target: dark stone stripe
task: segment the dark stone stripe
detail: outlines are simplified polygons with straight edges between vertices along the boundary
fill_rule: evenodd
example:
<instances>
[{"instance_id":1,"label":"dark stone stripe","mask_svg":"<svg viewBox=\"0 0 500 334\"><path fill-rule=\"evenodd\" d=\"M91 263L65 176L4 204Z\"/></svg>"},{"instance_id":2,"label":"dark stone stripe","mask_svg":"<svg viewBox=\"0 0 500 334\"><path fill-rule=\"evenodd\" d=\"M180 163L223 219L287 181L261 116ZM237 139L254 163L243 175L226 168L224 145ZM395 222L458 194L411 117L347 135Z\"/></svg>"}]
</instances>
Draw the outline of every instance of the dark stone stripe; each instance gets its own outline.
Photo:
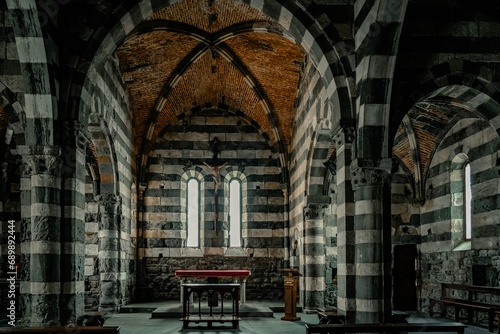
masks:
<instances>
[{"instance_id":1,"label":"dark stone stripe","mask_svg":"<svg viewBox=\"0 0 500 334\"><path fill-rule=\"evenodd\" d=\"M31 253L30 266L30 282L60 282L60 254L43 254ZM47 269L50 268L50 270Z\"/></svg>"},{"instance_id":2,"label":"dark stone stripe","mask_svg":"<svg viewBox=\"0 0 500 334\"><path fill-rule=\"evenodd\" d=\"M356 298L361 299L376 300L383 299L384 295L383 289L377 289L373 287L382 287L384 278L383 276L361 276L357 275L356 278Z\"/></svg>"}]
</instances>

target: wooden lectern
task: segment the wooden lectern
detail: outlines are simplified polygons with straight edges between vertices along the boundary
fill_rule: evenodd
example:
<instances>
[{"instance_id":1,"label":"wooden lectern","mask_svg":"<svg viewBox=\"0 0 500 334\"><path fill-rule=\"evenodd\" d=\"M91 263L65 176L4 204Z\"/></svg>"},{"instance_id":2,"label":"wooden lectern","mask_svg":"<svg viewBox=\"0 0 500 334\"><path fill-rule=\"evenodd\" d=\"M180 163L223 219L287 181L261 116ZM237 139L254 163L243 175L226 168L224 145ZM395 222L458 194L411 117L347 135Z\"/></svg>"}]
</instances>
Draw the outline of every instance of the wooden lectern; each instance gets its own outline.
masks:
<instances>
[{"instance_id":1,"label":"wooden lectern","mask_svg":"<svg viewBox=\"0 0 500 334\"><path fill-rule=\"evenodd\" d=\"M296 316L297 314L297 309L296 304L297 300L297 296L298 278L303 275L296 269L288 269L280 268L279 270L284 278L284 294L285 312L285 316L281 318L281 320L292 321L296 321L302 319Z\"/></svg>"}]
</instances>

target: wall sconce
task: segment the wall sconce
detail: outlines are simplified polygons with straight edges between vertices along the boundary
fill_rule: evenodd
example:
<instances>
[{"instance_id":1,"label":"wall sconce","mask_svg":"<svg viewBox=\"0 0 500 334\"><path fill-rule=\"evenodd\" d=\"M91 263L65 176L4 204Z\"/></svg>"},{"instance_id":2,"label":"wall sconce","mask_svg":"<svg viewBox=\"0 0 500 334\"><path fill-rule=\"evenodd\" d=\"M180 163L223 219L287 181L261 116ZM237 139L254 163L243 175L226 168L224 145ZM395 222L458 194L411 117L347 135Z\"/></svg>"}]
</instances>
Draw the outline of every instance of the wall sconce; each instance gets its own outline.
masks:
<instances>
[{"instance_id":1,"label":"wall sconce","mask_svg":"<svg viewBox=\"0 0 500 334\"><path fill-rule=\"evenodd\" d=\"M292 251L292 256L296 256L296 250L298 245L298 241L296 240L295 239L292 245L293 253Z\"/></svg>"}]
</instances>

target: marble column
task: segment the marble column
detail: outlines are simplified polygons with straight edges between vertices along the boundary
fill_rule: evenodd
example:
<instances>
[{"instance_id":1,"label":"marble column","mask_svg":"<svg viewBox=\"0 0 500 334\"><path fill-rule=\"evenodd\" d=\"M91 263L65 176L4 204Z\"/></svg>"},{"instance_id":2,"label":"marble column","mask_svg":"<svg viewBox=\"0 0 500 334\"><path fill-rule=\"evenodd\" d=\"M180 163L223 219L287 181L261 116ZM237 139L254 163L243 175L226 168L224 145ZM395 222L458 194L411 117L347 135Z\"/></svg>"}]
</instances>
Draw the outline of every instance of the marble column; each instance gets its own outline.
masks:
<instances>
[{"instance_id":1,"label":"marble column","mask_svg":"<svg viewBox=\"0 0 500 334\"><path fill-rule=\"evenodd\" d=\"M309 203L304 209L304 255L305 259L304 274L304 299L303 303L306 312L310 311L314 311L318 308L324 306L325 278L325 252L324 215L324 211L327 206L327 203Z\"/></svg>"},{"instance_id":2,"label":"marble column","mask_svg":"<svg viewBox=\"0 0 500 334\"><path fill-rule=\"evenodd\" d=\"M355 244L354 235L354 196L349 169L352 159L353 144L355 137L355 127L345 126L340 127L333 131L332 140L336 150L336 155L335 159L336 163L337 199L337 252L338 256L337 265L337 303L339 313L346 316L346 321L350 323L354 322L356 309L355 296L355 275L356 275L354 263Z\"/></svg>"},{"instance_id":3,"label":"marble column","mask_svg":"<svg viewBox=\"0 0 500 334\"><path fill-rule=\"evenodd\" d=\"M121 198L113 194L100 195L99 202L99 211L100 215L99 230L99 239L98 243L99 259L100 286L101 290L99 306L99 311L106 313L114 313L119 311L121 304L120 269L120 214Z\"/></svg>"},{"instance_id":4,"label":"marble column","mask_svg":"<svg viewBox=\"0 0 500 334\"><path fill-rule=\"evenodd\" d=\"M85 164L86 150L88 139L84 132L81 123L74 121L65 122L64 144L61 156L63 160L62 173L62 195L61 202L63 207L61 225L61 298L60 302L61 314L61 324L66 325L76 324L78 318L84 314L84 295L85 291L84 274L85 246L85 179L86 175Z\"/></svg>"},{"instance_id":5,"label":"marble column","mask_svg":"<svg viewBox=\"0 0 500 334\"><path fill-rule=\"evenodd\" d=\"M376 161L356 159L350 166L353 186L355 193L355 215L354 219L355 239L355 264L356 276L355 280L356 292L356 323L382 323L388 319L384 319L385 292L384 251L384 236L382 187L384 178L390 170L391 160Z\"/></svg>"}]
</instances>

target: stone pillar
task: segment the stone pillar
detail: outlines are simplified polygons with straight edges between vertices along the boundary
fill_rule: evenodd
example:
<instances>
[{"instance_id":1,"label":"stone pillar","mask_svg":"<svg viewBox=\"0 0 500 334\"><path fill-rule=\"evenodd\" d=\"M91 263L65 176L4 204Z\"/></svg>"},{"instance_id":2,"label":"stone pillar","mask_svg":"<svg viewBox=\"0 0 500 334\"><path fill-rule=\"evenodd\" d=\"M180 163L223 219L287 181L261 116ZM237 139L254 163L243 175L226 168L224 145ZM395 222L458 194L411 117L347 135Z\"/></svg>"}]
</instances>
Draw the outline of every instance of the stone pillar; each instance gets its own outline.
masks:
<instances>
[{"instance_id":1,"label":"stone pillar","mask_svg":"<svg viewBox=\"0 0 500 334\"><path fill-rule=\"evenodd\" d=\"M352 148L355 137L355 130L353 127L345 126L336 129L333 133L332 140L336 150L337 212L337 285L338 289L337 296L337 302L339 313L344 314L348 323L354 322L356 309L355 296L355 275L356 275L354 263L355 244L354 237L354 196L349 169L352 157Z\"/></svg>"},{"instance_id":2,"label":"stone pillar","mask_svg":"<svg viewBox=\"0 0 500 334\"><path fill-rule=\"evenodd\" d=\"M60 176L62 160L59 158L60 148L56 146L18 146L18 153L22 156L24 169L21 189L25 190L28 182L30 183L30 207L23 207L23 217L27 218L26 211L30 210L31 236L29 244L30 248L29 277L30 306L31 314L29 322L31 326L54 326L60 324L60 307L59 303L61 291L61 275L60 271L61 255L61 211L60 200L61 180ZM25 294L27 287L24 283L21 293ZM22 203L26 204L27 200L23 198Z\"/></svg>"},{"instance_id":3,"label":"stone pillar","mask_svg":"<svg viewBox=\"0 0 500 334\"><path fill-rule=\"evenodd\" d=\"M63 207L61 226L61 297L60 304L62 325L76 324L78 317L84 314L84 295L85 291L84 276L85 244L85 178L86 172L85 167L86 149L88 140L84 134L80 123L73 121L65 123L64 145L62 149L63 155L62 178L63 178L61 203Z\"/></svg>"},{"instance_id":4,"label":"stone pillar","mask_svg":"<svg viewBox=\"0 0 500 334\"><path fill-rule=\"evenodd\" d=\"M316 311L317 307L324 307L325 277L325 255L324 216L324 210L328 204L322 203L309 203L304 209L304 255L305 259L304 272L304 299L303 303L306 312Z\"/></svg>"},{"instance_id":5,"label":"stone pillar","mask_svg":"<svg viewBox=\"0 0 500 334\"><path fill-rule=\"evenodd\" d=\"M383 209L382 192L383 180L391 166L390 160L385 160L380 163L358 159L351 164L351 171L353 187L355 191L355 215L354 219L355 241L355 259L356 277L355 281L356 291L356 323L382 323L388 319L384 319L384 276Z\"/></svg>"},{"instance_id":6,"label":"stone pillar","mask_svg":"<svg viewBox=\"0 0 500 334\"><path fill-rule=\"evenodd\" d=\"M108 194L99 197L99 211L100 215L98 248L99 252L99 267L101 295L100 293L99 311L113 313L118 312L121 305L120 282L120 218L119 214L120 210L121 200L119 196L112 194Z\"/></svg>"}]
</instances>

